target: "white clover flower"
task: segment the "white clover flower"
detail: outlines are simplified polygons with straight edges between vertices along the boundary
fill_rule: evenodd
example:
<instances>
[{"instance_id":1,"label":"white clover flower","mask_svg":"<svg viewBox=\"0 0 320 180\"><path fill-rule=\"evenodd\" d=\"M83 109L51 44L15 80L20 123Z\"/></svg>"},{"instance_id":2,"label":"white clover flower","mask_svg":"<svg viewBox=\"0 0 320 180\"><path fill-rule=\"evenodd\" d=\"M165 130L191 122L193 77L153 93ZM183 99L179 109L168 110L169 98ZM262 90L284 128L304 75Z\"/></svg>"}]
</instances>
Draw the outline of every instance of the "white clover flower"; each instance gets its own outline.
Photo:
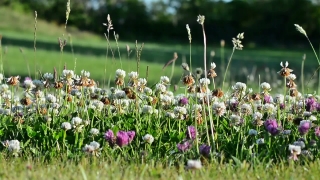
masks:
<instances>
[{"instance_id":1,"label":"white clover flower","mask_svg":"<svg viewBox=\"0 0 320 180\"><path fill-rule=\"evenodd\" d=\"M7 92L9 90L9 86L6 84L1 84L0 87L0 92Z\"/></svg>"},{"instance_id":2,"label":"white clover flower","mask_svg":"<svg viewBox=\"0 0 320 180\"><path fill-rule=\"evenodd\" d=\"M253 120L261 120L263 116L260 112L256 112L251 116L253 116Z\"/></svg>"},{"instance_id":3,"label":"white clover flower","mask_svg":"<svg viewBox=\"0 0 320 180\"><path fill-rule=\"evenodd\" d=\"M51 94L49 94L46 96L46 100L50 103L54 103L58 101L57 100L55 96Z\"/></svg>"},{"instance_id":4,"label":"white clover flower","mask_svg":"<svg viewBox=\"0 0 320 180\"><path fill-rule=\"evenodd\" d=\"M115 92L115 95L117 99L122 99L126 97L126 95L125 91L117 89Z\"/></svg>"},{"instance_id":5,"label":"white clover flower","mask_svg":"<svg viewBox=\"0 0 320 180\"><path fill-rule=\"evenodd\" d=\"M148 105L144 105L142 108L142 113L147 114L152 114L153 112L153 107Z\"/></svg>"},{"instance_id":6,"label":"white clover flower","mask_svg":"<svg viewBox=\"0 0 320 180\"><path fill-rule=\"evenodd\" d=\"M202 86L209 85L210 83L210 79L206 78L201 78L199 81Z\"/></svg>"},{"instance_id":7,"label":"white clover flower","mask_svg":"<svg viewBox=\"0 0 320 180\"><path fill-rule=\"evenodd\" d=\"M245 104L247 103L241 105L241 111L242 113L247 115L252 113L252 106L249 104Z\"/></svg>"},{"instance_id":8,"label":"white clover flower","mask_svg":"<svg viewBox=\"0 0 320 180\"><path fill-rule=\"evenodd\" d=\"M212 108L215 114L219 116L223 116L221 115L225 114L226 110L226 107L224 103L222 102L214 102L212 106Z\"/></svg>"},{"instance_id":9,"label":"white clover flower","mask_svg":"<svg viewBox=\"0 0 320 180\"><path fill-rule=\"evenodd\" d=\"M170 79L166 76L161 76L160 79L160 83L164 85L166 85L170 84Z\"/></svg>"},{"instance_id":10,"label":"white clover flower","mask_svg":"<svg viewBox=\"0 0 320 180\"><path fill-rule=\"evenodd\" d=\"M13 153L14 153L14 154L19 152L20 148L20 142L17 140L12 140L8 141L8 150Z\"/></svg>"},{"instance_id":11,"label":"white clover flower","mask_svg":"<svg viewBox=\"0 0 320 180\"><path fill-rule=\"evenodd\" d=\"M171 104L173 99L169 96L168 95L160 94L160 100L163 104L167 105Z\"/></svg>"},{"instance_id":12,"label":"white clover flower","mask_svg":"<svg viewBox=\"0 0 320 180\"><path fill-rule=\"evenodd\" d=\"M54 78L54 77L52 73L46 73L43 75L44 79L49 80L55 79Z\"/></svg>"},{"instance_id":13,"label":"white clover flower","mask_svg":"<svg viewBox=\"0 0 320 180\"><path fill-rule=\"evenodd\" d=\"M67 79L70 79L75 77L74 71L72 70L63 70L63 74L62 72L63 76Z\"/></svg>"},{"instance_id":14,"label":"white clover flower","mask_svg":"<svg viewBox=\"0 0 320 180\"><path fill-rule=\"evenodd\" d=\"M129 78L132 79L137 79L139 75L137 74L139 73L133 71L129 73L128 74Z\"/></svg>"},{"instance_id":15,"label":"white clover flower","mask_svg":"<svg viewBox=\"0 0 320 180\"><path fill-rule=\"evenodd\" d=\"M310 121L316 121L317 119L317 117L313 115L312 114L309 118Z\"/></svg>"},{"instance_id":16,"label":"white clover flower","mask_svg":"<svg viewBox=\"0 0 320 180\"><path fill-rule=\"evenodd\" d=\"M34 83L35 87L39 88L43 88L44 87L44 83L42 81L38 80L33 80L33 85Z\"/></svg>"},{"instance_id":17,"label":"white clover flower","mask_svg":"<svg viewBox=\"0 0 320 180\"><path fill-rule=\"evenodd\" d=\"M256 143L259 145L266 143L265 142L264 138L260 138L256 140Z\"/></svg>"},{"instance_id":18,"label":"white clover flower","mask_svg":"<svg viewBox=\"0 0 320 180\"><path fill-rule=\"evenodd\" d=\"M100 154L100 144L98 142L95 141L91 142L89 145L87 144L86 143L85 148L84 146L82 150L86 153L86 154L94 156L99 156Z\"/></svg>"},{"instance_id":19,"label":"white clover flower","mask_svg":"<svg viewBox=\"0 0 320 180\"><path fill-rule=\"evenodd\" d=\"M24 87L29 90L30 90L36 87L33 83L34 82L30 79L26 79L24 82Z\"/></svg>"},{"instance_id":20,"label":"white clover flower","mask_svg":"<svg viewBox=\"0 0 320 180\"><path fill-rule=\"evenodd\" d=\"M93 128L90 130L90 134L93 136L95 136L99 135L99 130L97 128Z\"/></svg>"},{"instance_id":21,"label":"white clover flower","mask_svg":"<svg viewBox=\"0 0 320 180\"><path fill-rule=\"evenodd\" d=\"M295 145L293 145L289 144L289 150L291 153L295 153L294 152L299 155L301 152L301 146Z\"/></svg>"},{"instance_id":22,"label":"white clover flower","mask_svg":"<svg viewBox=\"0 0 320 180\"><path fill-rule=\"evenodd\" d=\"M202 167L202 165L200 160L188 160L187 163L187 167L185 168L195 170L203 168Z\"/></svg>"},{"instance_id":23,"label":"white clover flower","mask_svg":"<svg viewBox=\"0 0 320 180\"><path fill-rule=\"evenodd\" d=\"M173 119L176 117L174 113L172 112L167 112L166 111L165 116L170 118Z\"/></svg>"},{"instance_id":24,"label":"white clover flower","mask_svg":"<svg viewBox=\"0 0 320 180\"><path fill-rule=\"evenodd\" d=\"M81 76L89 78L87 77L90 77L90 72L83 70L81 72Z\"/></svg>"},{"instance_id":25,"label":"white clover flower","mask_svg":"<svg viewBox=\"0 0 320 180\"><path fill-rule=\"evenodd\" d=\"M92 103L92 107L93 105L95 110L96 109L98 111L102 111L104 106L103 102L102 102L98 100L94 100Z\"/></svg>"},{"instance_id":26,"label":"white clover flower","mask_svg":"<svg viewBox=\"0 0 320 180\"><path fill-rule=\"evenodd\" d=\"M233 114L230 116L230 118L231 124L235 125L239 125L241 122L241 117L237 115Z\"/></svg>"},{"instance_id":27,"label":"white clover flower","mask_svg":"<svg viewBox=\"0 0 320 180\"><path fill-rule=\"evenodd\" d=\"M147 143L152 144L154 140L154 137L152 135L148 134L147 134L143 137L143 141L145 141Z\"/></svg>"},{"instance_id":28,"label":"white clover flower","mask_svg":"<svg viewBox=\"0 0 320 180\"><path fill-rule=\"evenodd\" d=\"M75 128L81 125L82 123L82 119L78 117L73 117L71 121L71 126L72 124L73 128Z\"/></svg>"},{"instance_id":29,"label":"white clover flower","mask_svg":"<svg viewBox=\"0 0 320 180\"><path fill-rule=\"evenodd\" d=\"M166 92L166 86L162 84L158 83L157 85L156 83L156 90L163 93Z\"/></svg>"},{"instance_id":30,"label":"white clover flower","mask_svg":"<svg viewBox=\"0 0 320 180\"><path fill-rule=\"evenodd\" d=\"M276 94L274 98L274 99L276 103L280 103L280 104L284 102L284 95L282 94Z\"/></svg>"},{"instance_id":31,"label":"white clover flower","mask_svg":"<svg viewBox=\"0 0 320 180\"><path fill-rule=\"evenodd\" d=\"M147 80L144 78L139 78L138 81L139 86L140 85L144 85L144 86L147 84Z\"/></svg>"},{"instance_id":32,"label":"white clover flower","mask_svg":"<svg viewBox=\"0 0 320 180\"><path fill-rule=\"evenodd\" d=\"M276 109L274 105L270 103L267 103L263 105L263 109L264 111L269 113L273 113Z\"/></svg>"},{"instance_id":33,"label":"white clover flower","mask_svg":"<svg viewBox=\"0 0 320 180\"><path fill-rule=\"evenodd\" d=\"M260 86L263 91L270 91L271 89L271 87L269 83L265 82L263 82L263 84L262 82Z\"/></svg>"},{"instance_id":34,"label":"white clover flower","mask_svg":"<svg viewBox=\"0 0 320 180\"><path fill-rule=\"evenodd\" d=\"M255 136L258 134L257 130L251 129L249 131L249 136L252 136L250 135Z\"/></svg>"},{"instance_id":35,"label":"white clover flower","mask_svg":"<svg viewBox=\"0 0 320 180\"><path fill-rule=\"evenodd\" d=\"M215 69L216 67L216 65L213 61L211 64L211 69Z\"/></svg>"},{"instance_id":36,"label":"white clover flower","mask_svg":"<svg viewBox=\"0 0 320 180\"><path fill-rule=\"evenodd\" d=\"M185 107L177 106L175 108L174 106L174 111L176 114L183 115L187 114L187 109Z\"/></svg>"},{"instance_id":37,"label":"white clover flower","mask_svg":"<svg viewBox=\"0 0 320 180\"><path fill-rule=\"evenodd\" d=\"M291 75L287 76L287 79L292 80L292 81L296 79L296 75L294 74L289 74Z\"/></svg>"},{"instance_id":38,"label":"white clover flower","mask_svg":"<svg viewBox=\"0 0 320 180\"><path fill-rule=\"evenodd\" d=\"M126 72L124 70L118 69L116 71L116 77L119 78L124 78L126 76Z\"/></svg>"},{"instance_id":39,"label":"white clover flower","mask_svg":"<svg viewBox=\"0 0 320 180\"><path fill-rule=\"evenodd\" d=\"M68 122L64 122L61 124L61 128L65 130L66 131L71 129L71 124Z\"/></svg>"},{"instance_id":40,"label":"white clover flower","mask_svg":"<svg viewBox=\"0 0 320 180\"><path fill-rule=\"evenodd\" d=\"M199 104L194 104L192 107L193 110L196 111L202 111L202 106Z\"/></svg>"},{"instance_id":41,"label":"white clover flower","mask_svg":"<svg viewBox=\"0 0 320 180\"><path fill-rule=\"evenodd\" d=\"M232 87L233 90L245 92L247 87L245 83L239 82L238 82L233 86Z\"/></svg>"},{"instance_id":42,"label":"white clover flower","mask_svg":"<svg viewBox=\"0 0 320 180\"><path fill-rule=\"evenodd\" d=\"M149 96L152 95L152 89L148 87L145 87L144 89L144 93Z\"/></svg>"}]
</instances>

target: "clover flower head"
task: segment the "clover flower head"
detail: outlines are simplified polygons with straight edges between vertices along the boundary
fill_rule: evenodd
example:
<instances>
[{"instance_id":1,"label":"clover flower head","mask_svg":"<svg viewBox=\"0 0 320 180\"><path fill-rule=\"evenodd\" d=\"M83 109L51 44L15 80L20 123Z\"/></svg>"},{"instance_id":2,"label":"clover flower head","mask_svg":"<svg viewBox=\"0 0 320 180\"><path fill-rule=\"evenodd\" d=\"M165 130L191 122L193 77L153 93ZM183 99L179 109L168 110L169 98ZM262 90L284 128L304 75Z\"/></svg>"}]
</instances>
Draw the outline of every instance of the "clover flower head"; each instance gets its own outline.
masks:
<instances>
[{"instance_id":1,"label":"clover flower head","mask_svg":"<svg viewBox=\"0 0 320 180\"><path fill-rule=\"evenodd\" d=\"M89 143L91 144L86 144L83 148L82 150L87 154L93 156L99 156L100 154L100 144L98 142L94 141L92 142Z\"/></svg>"},{"instance_id":2,"label":"clover flower head","mask_svg":"<svg viewBox=\"0 0 320 180\"><path fill-rule=\"evenodd\" d=\"M179 143L177 144L177 148L180 152L184 152L188 150L192 147L192 145L189 141L185 141L181 143Z\"/></svg>"},{"instance_id":3,"label":"clover flower head","mask_svg":"<svg viewBox=\"0 0 320 180\"><path fill-rule=\"evenodd\" d=\"M302 120L300 123L299 128L298 126L298 131L299 131L301 135L303 135L307 133L308 133L308 132L312 126L312 124L310 120Z\"/></svg>"},{"instance_id":4,"label":"clover flower head","mask_svg":"<svg viewBox=\"0 0 320 180\"><path fill-rule=\"evenodd\" d=\"M64 78L69 79L71 79L75 77L74 71L72 70L63 70L63 74L62 72Z\"/></svg>"},{"instance_id":5,"label":"clover flower head","mask_svg":"<svg viewBox=\"0 0 320 180\"><path fill-rule=\"evenodd\" d=\"M211 64L211 69L215 69L216 67L216 65L213 61Z\"/></svg>"},{"instance_id":6,"label":"clover flower head","mask_svg":"<svg viewBox=\"0 0 320 180\"><path fill-rule=\"evenodd\" d=\"M249 135L252 136L256 136L258 134L257 130L251 129L249 131Z\"/></svg>"},{"instance_id":7,"label":"clover flower head","mask_svg":"<svg viewBox=\"0 0 320 180\"><path fill-rule=\"evenodd\" d=\"M53 80L54 79L54 75L51 73L45 73L43 76L44 79L49 80Z\"/></svg>"},{"instance_id":8,"label":"clover flower head","mask_svg":"<svg viewBox=\"0 0 320 180\"><path fill-rule=\"evenodd\" d=\"M81 76L89 78L90 76L90 72L83 70L81 72Z\"/></svg>"},{"instance_id":9,"label":"clover flower head","mask_svg":"<svg viewBox=\"0 0 320 180\"><path fill-rule=\"evenodd\" d=\"M300 146L292 145L290 143L288 150L289 148L289 150L291 154L289 158L289 159L293 159L295 161L299 160L298 159L298 155L302 154L301 153L301 148Z\"/></svg>"},{"instance_id":10,"label":"clover flower head","mask_svg":"<svg viewBox=\"0 0 320 180\"><path fill-rule=\"evenodd\" d=\"M197 170L202 168L202 165L200 160L188 160L187 163L187 167L185 168L192 170Z\"/></svg>"},{"instance_id":11,"label":"clover flower head","mask_svg":"<svg viewBox=\"0 0 320 180\"><path fill-rule=\"evenodd\" d=\"M157 91L162 93L166 92L166 86L160 83L156 84L156 89Z\"/></svg>"},{"instance_id":12,"label":"clover flower head","mask_svg":"<svg viewBox=\"0 0 320 180\"><path fill-rule=\"evenodd\" d=\"M147 143L152 144L154 140L154 137L150 134L145 134L147 135L143 136L143 141Z\"/></svg>"},{"instance_id":13,"label":"clover flower head","mask_svg":"<svg viewBox=\"0 0 320 180\"><path fill-rule=\"evenodd\" d=\"M192 140L196 139L197 130L196 129L194 126L188 126L187 128L186 135L187 139L192 139Z\"/></svg>"},{"instance_id":14,"label":"clover flower head","mask_svg":"<svg viewBox=\"0 0 320 180\"><path fill-rule=\"evenodd\" d=\"M116 77L119 78L124 78L126 76L126 72L125 71L121 69L117 69L116 72Z\"/></svg>"},{"instance_id":15,"label":"clover flower head","mask_svg":"<svg viewBox=\"0 0 320 180\"><path fill-rule=\"evenodd\" d=\"M209 156L210 155L211 147L209 145L203 144L199 147L199 151L201 155L202 154L204 156Z\"/></svg>"},{"instance_id":16,"label":"clover flower head","mask_svg":"<svg viewBox=\"0 0 320 180\"><path fill-rule=\"evenodd\" d=\"M271 87L269 83L265 82L263 82L263 84L262 82L260 86L263 91L270 91L271 89Z\"/></svg>"},{"instance_id":17,"label":"clover flower head","mask_svg":"<svg viewBox=\"0 0 320 180\"><path fill-rule=\"evenodd\" d=\"M95 136L99 135L99 130L96 128L91 128L90 130L90 134L93 136Z\"/></svg>"},{"instance_id":18,"label":"clover flower head","mask_svg":"<svg viewBox=\"0 0 320 180\"><path fill-rule=\"evenodd\" d=\"M73 117L71 121L71 126L72 124L73 128L75 128L81 125L82 123L82 119L78 117Z\"/></svg>"},{"instance_id":19,"label":"clover flower head","mask_svg":"<svg viewBox=\"0 0 320 180\"><path fill-rule=\"evenodd\" d=\"M66 131L71 129L71 124L68 122L64 122L61 124L61 128Z\"/></svg>"},{"instance_id":20,"label":"clover flower head","mask_svg":"<svg viewBox=\"0 0 320 180\"><path fill-rule=\"evenodd\" d=\"M233 90L245 92L247 87L245 83L239 82L238 82L233 86L232 87Z\"/></svg>"},{"instance_id":21,"label":"clover flower head","mask_svg":"<svg viewBox=\"0 0 320 180\"><path fill-rule=\"evenodd\" d=\"M202 86L209 85L210 83L210 79L206 78L201 78L199 81Z\"/></svg>"},{"instance_id":22,"label":"clover flower head","mask_svg":"<svg viewBox=\"0 0 320 180\"><path fill-rule=\"evenodd\" d=\"M153 112L153 107L148 105L144 105L142 108L142 112L145 114L152 114Z\"/></svg>"},{"instance_id":23,"label":"clover flower head","mask_svg":"<svg viewBox=\"0 0 320 180\"><path fill-rule=\"evenodd\" d=\"M139 76L137 72L132 71L132 73L131 71L128 75L130 79L138 79L138 75Z\"/></svg>"},{"instance_id":24,"label":"clover flower head","mask_svg":"<svg viewBox=\"0 0 320 180\"><path fill-rule=\"evenodd\" d=\"M19 152L20 148L20 142L17 140L12 140L8 141L8 150L13 153L14 153L14 154Z\"/></svg>"},{"instance_id":25,"label":"clover flower head","mask_svg":"<svg viewBox=\"0 0 320 180\"><path fill-rule=\"evenodd\" d=\"M55 96L51 94L48 94L46 98L46 99L49 103L53 103L57 102L57 100Z\"/></svg>"},{"instance_id":26,"label":"clover flower head","mask_svg":"<svg viewBox=\"0 0 320 180\"><path fill-rule=\"evenodd\" d=\"M160 83L164 85L166 85L170 84L170 79L166 76L161 76L160 79Z\"/></svg>"},{"instance_id":27,"label":"clover flower head","mask_svg":"<svg viewBox=\"0 0 320 180\"><path fill-rule=\"evenodd\" d=\"M266 143L265 142L264 138L260 138L256 140L256 143L259 145Z\"/></svg>"}]
</instances>

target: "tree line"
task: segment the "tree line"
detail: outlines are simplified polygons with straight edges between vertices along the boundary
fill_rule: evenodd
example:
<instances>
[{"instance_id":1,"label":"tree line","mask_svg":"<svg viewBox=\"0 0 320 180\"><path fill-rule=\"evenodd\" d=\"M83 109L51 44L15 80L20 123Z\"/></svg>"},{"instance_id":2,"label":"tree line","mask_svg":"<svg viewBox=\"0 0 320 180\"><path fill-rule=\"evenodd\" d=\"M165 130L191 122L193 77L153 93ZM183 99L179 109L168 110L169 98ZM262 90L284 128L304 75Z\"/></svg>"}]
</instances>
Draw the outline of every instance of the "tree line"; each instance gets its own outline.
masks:
<instances>
[{"instance_id":1,"label":"tree line","mask_svg":"<svg viewBox=\"0 0 320 180\"><path fill-rule=\"evenodd\" d=\"M148 4L144 1L138 0L71 0L71 11L68 24L79 28L85 30L100 34L106 32L106 27L101 24L107 21L107 15L110 14L113 23L114 29L119 36L121 40L164 41L170 42L175 41L188 42L186 27L188 23L191 29L193 42L202 42L202 30L200 26L196 21L198 14L205 15L205 26L208 42L219 43L221 39L230 39L239 33L244 31L248 43L266 46L273 45L280 45L292 46L305 40L303 36L297 34L293 24L299 24L306 30L310 39L318 42L320 35L320 5L319 0L235 0L231 1L213 0L158 0ZM65 24L66 4L67 0L0 0L0 5L4 6L25 12L30 12L37 11L38 17L61 24Z\"/></svg>"}]
</instances>

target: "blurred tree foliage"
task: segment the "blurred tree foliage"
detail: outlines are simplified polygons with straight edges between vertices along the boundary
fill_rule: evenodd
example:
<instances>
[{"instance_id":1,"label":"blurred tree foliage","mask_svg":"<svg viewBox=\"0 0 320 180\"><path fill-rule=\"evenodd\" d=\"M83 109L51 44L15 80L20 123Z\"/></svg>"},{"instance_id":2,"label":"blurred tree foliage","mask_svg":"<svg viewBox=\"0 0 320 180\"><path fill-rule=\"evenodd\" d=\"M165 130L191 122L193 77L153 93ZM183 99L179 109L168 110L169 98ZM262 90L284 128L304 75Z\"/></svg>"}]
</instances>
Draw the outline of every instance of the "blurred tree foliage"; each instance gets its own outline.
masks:
<instances>
[{"instance_id":1,"label":"blurred tree foliage","mask_svg":"<svg viewBox=\"0 0 320 180\"><path fill-rule=\"evenodd\" d=\"M199 14L205 15L205 26L209 43L219 43L221 39L230 39L240 32L245 32L246 38L254 44L275 45L274 42L289 46L294 45L305 39L302 35L299 36L295 30L293 24L298 24L305 28L310 38L316 41L320 38L320 0L235 0L231 1L215 0L163 0L153 1L147 4L143 1L139 0L71 0L71 12L68 24L86 30L101 34L107 31L105 27L101 25L106 21L107 14L110 14L116 33L120 35L120 39L133 40L138 39L141 41L187 41L187 33L185 27L188 23L192 30L193 41L202 41L202 34L200 25L197 24L196 19ZM61 24L65 23L66 0L0 0L0 5L26 12L32 12L36 10L38 13L38 17Z\"/></svg>"}]
</instances>

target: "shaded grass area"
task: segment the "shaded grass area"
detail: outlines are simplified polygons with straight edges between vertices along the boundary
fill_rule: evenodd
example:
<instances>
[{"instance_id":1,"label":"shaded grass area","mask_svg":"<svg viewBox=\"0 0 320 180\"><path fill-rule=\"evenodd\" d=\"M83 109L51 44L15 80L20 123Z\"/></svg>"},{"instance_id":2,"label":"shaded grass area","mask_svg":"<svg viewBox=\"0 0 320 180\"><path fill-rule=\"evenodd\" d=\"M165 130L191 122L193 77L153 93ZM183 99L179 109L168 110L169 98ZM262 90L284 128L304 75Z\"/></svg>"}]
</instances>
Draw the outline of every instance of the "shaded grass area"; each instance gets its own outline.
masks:
<instances>
[{"instance_id":1,"label":"shaded grass area","mask_svg":"<svg viewBox=\"0 0 320 180\"><path fill-rule=\"evenodd\" d=\"M0 163L0 177L4 179L18 180L23 179L116 179L187 179L318 179L320 168L320 162L318 161L302 166L296 164L292 164L288 166L271 166L267 167L259 165L253 168L244 163L240 166L236 166L229 164L221 165L217 163L213 163L206 167L205 167L198 171L188 171L184 170L183 164L177 167L171 166L166 168L162 166L158 165L154 162L143 164L127 164L124 162L115 161L111 162L100 160L96 163L91 163L89 159L84 159L83 161L76 163L69 161L68 163L54 162L47 164L36 162L31 162L19 160L13 160L9 162L4 162Z\"/></svg>"}]
</instances>

